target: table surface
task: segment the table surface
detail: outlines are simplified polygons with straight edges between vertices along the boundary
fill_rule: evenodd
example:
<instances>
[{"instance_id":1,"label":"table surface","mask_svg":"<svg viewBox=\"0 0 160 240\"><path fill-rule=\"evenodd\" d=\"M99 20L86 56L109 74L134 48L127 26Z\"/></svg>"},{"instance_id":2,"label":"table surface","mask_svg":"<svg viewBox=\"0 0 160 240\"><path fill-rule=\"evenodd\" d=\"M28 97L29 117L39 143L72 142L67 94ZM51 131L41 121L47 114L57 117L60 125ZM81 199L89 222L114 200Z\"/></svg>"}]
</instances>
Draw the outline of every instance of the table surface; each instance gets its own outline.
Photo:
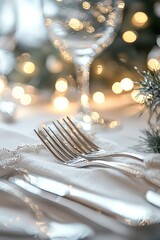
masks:
<instances>
[{"instance_id":1,"label":"table surface","mask_svg":"<svg viewBox=\"0 0 160 240\"><path fill-rule=\"evenodd\" d=\"M142 134L142 130L147 127L148 114L146 112L139 118L139 112L141 108L139 105L130 105L130 101L128 101L126 96L121 96L118 102L118 97L109 99L107 106L98 107L97 110L103 114L107 118L115 119L120 122L120 126L115 129L104 129L98 132L98 136L107 139L116 143L125 148L131 148L139 144L140 137ZM6 148L11 150L15 148L20 145L36 143L40 142L33 130L38 128L42 122L47 122L61 117L62 116L69 115L73 112L62 113L60 114L56 111L54 111L50 103L46 102L25 107L19 106L16 117L15 121L11 123L7 123L2 121L0 123L0 136L2 140L0 142L0 148ZM96 239L105 239L105 235L97 235ZM12 132L19 133L16 139L12 137ZM108 238L115 240L120 239L113 235Z\"/></svg>"},{"instance_id":2,"label":"table surface","mask_svg":"<svg viewBox=\"0 0 160 240\"><path fill-rule=\"evenodd\" d=\"M133 104L133 101L131 101L130 97L123 95L125 96L112 96L107 100L106 104L93 106L96 111L101 113L104 118L109 119L114 119L120 121L120 127L113 129L103 129L97 133L108 139L124 147L131 147L135 146L139 141L143 131L147 126L148 115L145 111L140 117L139 114L142 109L142 106L138 104ZM37 137L32 129L37 129L41 123L46 122L63 117L67 115L74 115L77 109L75 110L70 110L67 112L59 112L54 110L50 102L43 103L26 106L18 106L17 113L14 121L10 123L0 121L0 125L1 131L6 130L10 132L16 132L26 136L24 143L34 143L38 141ZM5 147L10 149L22 144L18 139L14 139L14 140L6 135L4 140L0 142L0 148Z\"/></svg>"}]
</instances>

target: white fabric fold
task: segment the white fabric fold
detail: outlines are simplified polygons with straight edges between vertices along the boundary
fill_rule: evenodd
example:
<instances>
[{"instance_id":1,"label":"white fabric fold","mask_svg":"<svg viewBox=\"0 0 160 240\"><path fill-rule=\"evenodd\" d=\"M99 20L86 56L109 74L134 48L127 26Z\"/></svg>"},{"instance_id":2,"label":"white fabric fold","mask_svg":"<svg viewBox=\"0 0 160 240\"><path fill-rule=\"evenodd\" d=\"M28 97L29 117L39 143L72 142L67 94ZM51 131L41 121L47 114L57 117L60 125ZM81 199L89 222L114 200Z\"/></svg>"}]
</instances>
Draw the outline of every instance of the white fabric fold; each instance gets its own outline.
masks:
<instances>
[{"instance_id":1,"label":"white fabric fold","mask_svg":"<svg viewBox=\"0 0 160 240\"><path fill-rule=\"evenodd\" d=\"M30 144L22 145L11 151L4 149L0 150L0 163L1 169L0 174L4 174L4 169L6 169L5 171L9 171L13 169L18 169L35 172L35 173L44 175L44 176L53 178L56 180L81 187L99 194L131 201L139 202L144 202L144 195L147 190L151 188L152 184L149 184L149 182L156 184L154 185L160 187L160 169L158 169L159 163L159 154L144 154L145 158L144 162L142 162L128 158L115 158L109 160L129 164L130 169L137 170L145 175L147 182L139 176L141 175L134 176L130 176L121 172L121 171L108 168L93 168L81 169L70 167L65 166L60 164L55 160L53 156L43 145L38 143L39 144ZM123 151L126 150L121 148L112 142L102 139L96 142L110 153Z\"/></svg>"},{"instance_id":2,"label":"white fabric fold","mask_svg":"<svg viewBox=\"0 0 160 240\"><path fill-rule=\"evenodd\" d=\"M153 154L149 154L145 155L145 163L147 167L147 168L151 168L160 169L160 154L156 153L151 153Z\"/></svg>"},{"instance_id":3,"label":"white fabric fold","mask_svg":"<svg viewBox=\"0 0 160 240\"><path fill-rule=\"evenodd\" d=\"M91 191L97 194L116 199L118 199L136 203L139 205L145 205L155 209L148 203L146 201L144 197L145 193L154 186L160 186L160 175L159 154L143 154L144 160L143 162L127 158L111 158L110 161L117 161L121 163L125 163L130 164L130 168L138 170L144 174L147 180L147 181L139 177L139 174L137 177L125 174L121 171L109 168L92 168L80 169L61 165L55 160L53 156L39 141L35 141L32 138L30 143L27 137L27 142L30 144L20 145L13 150L5 149L0 149L0 176L4 176L7 171L12 171L13 169L17 169L34 172L68 184L83 188L83 189ZM95 139L96 143L106 149L110 153L125 151L128 151L115 143L102 138L100 139ZM25 142L24 136L17 133L12 133L12 137L13 139L17 137ZM52 214L53 209L49 207L49 214ZM57 201L62 201L58 197ZM156 185L152 185L153 182Z\"/></svg>"}]
</instances>

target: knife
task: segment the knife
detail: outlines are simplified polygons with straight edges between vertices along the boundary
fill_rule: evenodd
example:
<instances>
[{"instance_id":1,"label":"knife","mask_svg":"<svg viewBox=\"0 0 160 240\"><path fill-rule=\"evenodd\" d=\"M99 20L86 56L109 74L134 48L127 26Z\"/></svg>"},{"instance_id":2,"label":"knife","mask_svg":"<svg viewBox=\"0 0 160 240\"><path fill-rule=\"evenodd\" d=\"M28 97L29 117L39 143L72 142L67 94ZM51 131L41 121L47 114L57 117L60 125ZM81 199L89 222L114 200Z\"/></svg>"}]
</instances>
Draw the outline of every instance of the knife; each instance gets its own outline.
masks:
<instances>
[{"instance_id":1,"label":"knife","mask_svg":"<svg viewBox=\"0 0 160 240\"><path fill-rule=\"evenodd\" d=\"M96 194L92 192L87 191L79 187L73 185L69 185L46 177L31 173L26 175L21 176L10 177L9 180L15 180L23 177L29 183L45 191L62 197L66 199L71 200L74 202L79 203L98 212L101 212L106 214L114 219L118 220L123 223L128 224L128 223L133 226L138 226L142 220L144 222L147 224L147 222L151 223L155 223L160 222L160 218L159 214L152 211L149 207L133 203L123 201Z\"/></svg>"},{"instance_id":2,"label":"knife","mask_svg":"<svg viewBox=\"0 0 160 240\"><path fill-rule=\"evenodd\" d=\"M8 180L17 185L26 191L34 195L39 196L43 199L48 200L54 204L61 207L63 213L64 209L69 210L69 212L73 213L79 216L83 219L88 222L88 219L93 228L97 227L99 228L100 226L101 231L106 231L106 229L115 233L118 234L129 237L130 236L134 234L135 234L135 229L132 229L132 226L127 226L116 220L107 216L101 212L93 209L84 205L82 205L79 203L52 193L46 191L41 189L40 187L33 185L29 182L29 178L23 175L18 175L10 177L9 176Z\"/></svg>"}]
</instances>

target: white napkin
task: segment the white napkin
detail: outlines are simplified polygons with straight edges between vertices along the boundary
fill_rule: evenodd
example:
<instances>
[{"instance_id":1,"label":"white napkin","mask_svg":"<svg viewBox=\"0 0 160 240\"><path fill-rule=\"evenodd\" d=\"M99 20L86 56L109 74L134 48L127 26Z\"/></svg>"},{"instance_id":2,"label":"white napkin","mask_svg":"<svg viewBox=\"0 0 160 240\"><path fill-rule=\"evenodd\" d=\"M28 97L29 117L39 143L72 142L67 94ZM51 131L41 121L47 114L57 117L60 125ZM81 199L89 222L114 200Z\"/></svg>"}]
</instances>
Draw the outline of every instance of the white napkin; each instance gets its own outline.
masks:
<instances>
[{"instance_id":1,"label":"white napkin","mask_svg":"<svg viewBox=\"0 0 160 240\"><path fill-rule=\"evenodd\" d=\"M137 203L141 206L147 206L157 213L158 210L152 206L145 200L144 196L147 191L153 187L153 185L143 179L129 176L117 170L109 168L92 168L80 169L61 165L57 162L49 151L36 138L30 139L27 137L26 139L29 144L21 144L25 142L25 136L15 132L9 133L12 138L10 139L15 139L19 146L13 150L9 150L6 148L0 149L0 176L4 176L6 172L16 169L31 171L54 179L55 180L76 186L93 192L98 195L102 195L111 198ZM158 154L144 154L145 161L141 162L136 160L123 158L111 159L114 161L118 161L125 162L145 173L150 182L154 180L155 186L160 185L157 172L160 171L155 163L159 162ZM96 143L100 146L104 148L110 153L122 151L126 150L114 143L105 139L95 139ZM46 210L46 206L49 213L55 215L56 207L50 207L44 205L43 198L40 206ZM110 218L106 224L109 229L116 229ZM5 132L0 132L0 138L3 139ZM68 217L68 213L66 219L73 219L73 215ZM59 197L56 201L63 205ZM76 215L75 221L79 221ZM93 230L98 228L94 225ZM80 212L83 208L79 206ZM56 214L59 218L60 212ZM99 223L99 217L97 216L98 221Z\"/></svg>"},{"instance_id":2,"label":"white napkin","mask_svg":"<svg viewBox=\"0 0 160 240\"><path fill-rule=\"evenodd\" d=\"M70 184L75 185L102 195L113 197L119 199L127 200L137 202L144 202L144 193L153 186L146 181L140 178L133 176L129 176L117 170L109 168L101 168L79 169L62 165L57 162L49 151L41 144L29 144L27 145L22 145L11 151L6 149L0 150L0 162L1 170L0 174L4 174L4 168L8 169L20 169L34 172L46 176L51 177L56 180ZM142 162L133 159L125 158L113 159L113 161L117 161L124 162L128 163L133 169L135 168L144 173L146 177L150 182L154 182L156 186L160 186L160 180L159 175L160 169L158 169L159 165L159 154L150 154L145 156L146 161ZM104 148L106 148L109 153L125 150L112 142L101 139L101 141L97 140L98 144Z\"/></svg>"}]
</instances>

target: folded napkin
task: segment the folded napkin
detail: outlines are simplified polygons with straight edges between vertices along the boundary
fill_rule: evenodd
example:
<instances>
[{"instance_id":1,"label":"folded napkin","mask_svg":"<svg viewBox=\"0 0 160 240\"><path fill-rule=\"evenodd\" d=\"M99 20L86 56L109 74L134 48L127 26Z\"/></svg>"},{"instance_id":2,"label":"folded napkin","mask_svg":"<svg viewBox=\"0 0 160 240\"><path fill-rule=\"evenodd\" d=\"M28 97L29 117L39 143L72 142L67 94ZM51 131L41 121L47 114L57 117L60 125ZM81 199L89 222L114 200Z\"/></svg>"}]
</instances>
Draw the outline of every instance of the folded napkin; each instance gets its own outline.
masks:
<instances>
[{"instance_id":1,"label":"folded napkin","mask_svg":"<svg viewBox=\"0 0 160 240\"><path fill-rule=\"evenodd\" d=\"M140 175L134 176L133 177L116 170L109 168L94 168L80 169L61 165L56 161L51 153L40 143L35 144L27 144L16 147L14 150L2 149L0 151L0 165L1 167L0 174L4 175L5 171L16 169L35 172L35 173L50 177L56 180L70 184L75 185L102 195L107 196L113 197L119 199L126 200L143 203L144 201L144 195L147 190L151 188L152 185L148 183L150 182L155 184L155 185L160 187L160 167L159 154L143 154L144 161L142 162L135 160L127 158L114 158L111 160L129 164L130 169L137 170L145 176L148 182L143 179L140 178ZM120 152L128 149L124 149L112 142L102 138L100 139L96 139L96 143L100 146L104 148L110 153Z\"/></svg>"},{"instance_id":2,"label":"folded napkin","mask_svg":"<svg viewBox=\"0 0 160 240\"><path fill-rule=\"evenodd\" d=\"M0 153L0 176L4 176L7 171L11 171L14 169L34 172L38 174L42 174L44 176L53 178L55 180L79 187L97 194L116 199L137 203L140 205L152 207L145 201L144 195L149 188L150 190L152 186L151 182L155 182L156 186L160 186L160 175L159 154L143 154L143 162L127 158L113 158L110 160L129 164L132 170L136 169L141 173L143 173L148 181L142 179L139 174L137 177L125 174L121 171L110 168L88 168L82 169L65 166L58 163L50 152L35 138L31 139L15 132L10 132L8 136L12 136L12 139L17 139L18 146L13 149L14 143L11 143L12 151L6 148L1 148ZM115 143L102 138L95 138L95 142L110 153L125 151L128 151ZM58 214L62 217L64 213L58 212L56 207L51 206L46 214ZM6 137L6 141L4 146L10 145L10 139ZM67 214L65 217L65 221L74 218ZM48 209L48 203L44 206L44 210ZM4 130L3 135L7 136L8 132ZM109 228L113 225L113 229L117 228L112 224L111 224ZM62 200L57 197L57 202ZM29 144L21 144L26 141ZM73 202L71 207L73 209ZM63 201L61 203L63 206Z\"/></svg>"}]
</instances>

